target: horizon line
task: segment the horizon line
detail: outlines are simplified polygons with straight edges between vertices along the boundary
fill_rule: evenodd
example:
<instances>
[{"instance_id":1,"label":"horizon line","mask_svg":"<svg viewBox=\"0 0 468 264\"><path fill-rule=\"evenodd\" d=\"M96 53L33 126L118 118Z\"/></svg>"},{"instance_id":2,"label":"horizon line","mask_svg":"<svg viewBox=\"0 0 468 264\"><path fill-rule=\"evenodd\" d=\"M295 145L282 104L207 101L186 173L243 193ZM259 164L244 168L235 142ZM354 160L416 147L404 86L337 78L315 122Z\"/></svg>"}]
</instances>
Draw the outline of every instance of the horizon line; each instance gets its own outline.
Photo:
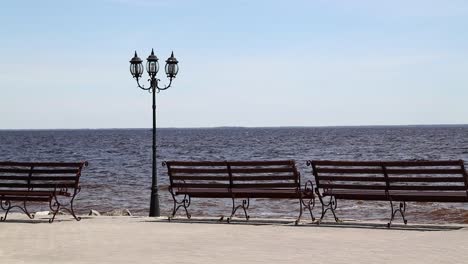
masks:
<instances>
[{"instance_id":1,"label":"horizon line","mask_svg":"<svg viewBox=\"0 0 468 264\"><path fill-rule=\"evenodd\" d=\"M304 126L227 126L211 126L189 127L156 127L156 129L215 129L238 128L354 128L363 127L361 128L370 127L445 127L464 126L468 126L468 122L467 124L404 124L376 125L326 125ZM0 128L0 131L28 131L61 130L126 130L130 130L153 129L150 127L145 128L139 127L130 127L126 128L122 127L111 127L107 128Z\"/></svg>"}]
</instances>

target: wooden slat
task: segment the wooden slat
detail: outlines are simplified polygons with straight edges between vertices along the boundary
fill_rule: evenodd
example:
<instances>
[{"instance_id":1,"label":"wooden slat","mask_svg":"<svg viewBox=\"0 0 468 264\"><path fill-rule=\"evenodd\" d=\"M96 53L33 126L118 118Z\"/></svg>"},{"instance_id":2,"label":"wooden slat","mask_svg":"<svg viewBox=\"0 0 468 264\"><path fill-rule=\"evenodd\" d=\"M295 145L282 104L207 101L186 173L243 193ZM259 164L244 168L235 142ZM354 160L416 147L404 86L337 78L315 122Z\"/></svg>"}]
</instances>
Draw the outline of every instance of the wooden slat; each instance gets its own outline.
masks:
<instances>
[{"instance_id":1,"label":"wooden slat","mask_svg":"<svg viewBox=\"0 0 468 264\"><path fill-rule=\"evenodd\" d=\"M172 187L177 188L228 188L230 187L229 184L215 183L186 183L176 182L172 184Z\"/></svg>"},{"instance_id":2,"label":"wooden slat","mask_svg":"<svg viewBox=\"0 0 468 264\"><path fill-rule=\"evenodd\" d=\"M232 184L232 188L294 188L298 187L298 185L294 183L245 183L242 184Z\"/></svg>"},{"instance_id":3,"label":"wooden slat","mask_svg":"<svg viewBox=\"0 0 468 264\"><path fill-rule=\"evenodd\" d=\"M17 166L32 167L30 166L39 167L78 167L87 166L88 162L18 162L2 161L4 162L0 162L0 166Z\"/></svg>"},{"instance_id":4,"label":"wooden slat","mask_svg":"<svg viewBox=\"0 0 468 264\"><path fill-rule=\"evenodd\" d=\"M237 169L231 169L231 173L268 173L287 172L294 172L293 168L245 168L241 169L235 168Z\"/></svg>"},{"instance_id":5,"label":"wooden slat","mask_svg":"<svg viewBox=\"0 0 468 264\"><path fill-rule=\"evenodd\" d=\"M275 161L230 161L228 162L230 166L266 166L266 165L270 166L293 165L295 161L291 160L277 160Z\"/></svg>"},{"instance_id":6,"label":"wooden slat","mask_svg":"<svg viewBox=\"0 0 468 264\"><path fill-rule=\"evenodd\" d=\"M463 174L463 170L459 169L388 169L386 170L387 174L459 174Z\"/></svg>"},{"instance_id":7,"label":"wooden slat","mask_svg":"<svg viewBox=\"0 0 468 264\"><path fill-rule=\"evenodd\" d=\"M376 190L384 190L387 188L386 185L363 185L341 184L330 184L326 183L328 184L320 184L319 186L320 188L337 189L357 189Z\"/></svg>"},{"instance_id":8,"label":"wooden slat","mask_svg":"<svg viewBox=\"0 0 468 264\"><path fill-rule=\"evenodd\" d=\"M382 163L386 166L390 166L403 167L408 166L406 167L414 166L412 167L425 166L460 166L463 164L463 160L442 160L438 161L428 160L421 160L419 161L385 161Z\"/></svg>"},{"instance_id":9,"label":"wooden slat","mask_svg":"<svg viewBox=\"0 0 468 264\"><path fill-rule=\"evenodd\" d=\"M14 201L38 201L36 202L43 201L50 201L51 198L52 200L52 196L33 196L35 197L27 196L5 196L4 195L3 200Z\"/></svg>"},{"instance_id":10,"label":"wooden slat","mask_svg":"<svg viewBox=\"0 0 468 264\"><path fill-rule=\"evenodd\" d=\"M366 176L368 177L358 176L319 176L317 177L319 181L355 181L374 182L384 182L386 181L384 177L383 176L377 177L372 177Z\"/></svg>"},{"instance_id":11,"label":"wooden slat","mask_svg":"<svg viewBox=\"0 0 468 264\"><path fill-rule=\"evenodd\" d=\"M0 180L17 180L44 181L48 180L53 181L55 180L60 181L66 181L68 180L73 181L78 179L78 177L76 176L35 176L29 177L31 176L6 175L0 175Z\"/></svg>"},{"instance_id":12,"label":"wooden slat","mask_svg":"<svg viewBox=\"0 0 468 264\"><path fill-rule=\"evenodd\" d=\"M32 196L49 196L53 195L53 191L37 191L19 190L0 190L0 196L14 196L12 195L21 196L29 195Z\"/></svg>"},{"instance_id":13,"label":"wooden slat","mask_svg":"<svg viewBox=\"0 0 468 264\"><path fill-rule=\"evenodd\" d=\"M272 175L268 175L270 176L233 176L232 179L234 181L266 181L285 180L294 180L297 178L293 175L289 176L278 175L276 176Z\"/></svg>"},{"instance_id":14,"label":"wooden slat","mask_svg":"<svg viewBox=\"0 0 468 264\"><path fill-rule=\"evenodd\" d=\"M444 186L431 185L427 186L417 185L411 186L413 185L391 185L390 187L389 185L389 190L416 190L421 191L425 190L452 191L460 190L461 191L466 190L466 186L442 185Z\"/></svg>"},{"instance_id":15,"label":"wooden slat","mask_svg":"<svg viewBox=\"0 0 468 264\"><path fill-rule=\"evenodd\" d=\"M352 173L361 174L383 174L383 169L378 169L360 168L316 168L316 172L319 173L347 173L354 174Z\"/></svg>"},{"instance_id":16,"label":"wooden slat","mask_svg":"<svg viewBox=\"0 0 468 264\"><path fill-rule=\"evenodd\" d=\"M221 173L226 173L227 175L228 171L226 167L226 169L216 169L198 168L171 168L170 171L172 173L188 173L192 174L197 173L204 173L209 174L214 173L212 174Z\"/></svg>"},{"instance_id":17,"label":"wooden slat","mask_svg":"<svg viewBox=\"0 0 468 264\"><path fill-rule=\"evenodd\" d=\"M8 168L0 168L0 172L9 173L23 173L27 174L31 173L36 174L51 174L66 173L70 173L77 174L79 171L79 169L32 169L34 170L28 169Z\"/></svg>"},{"instance_id":18,"label":"wooden slat","mask_svg":"<svg viewBox=\"0 0 468 264\"><path fill-rule=\"evenodd\" d=\"M223 181L221 180L228 181L229 181L229 176L207 176L189 175L183 175L179 176L172 176L171 178L174 180L218 180Z\"/></svg>"},{"instance_id":19,"label":"wooden slat","mask_svg":"<svg viewBox=\"0 0 468 264\"><path fill-rule=\"evenodd\" d=\"M314 165L335 166L383 166L381 165L390 166L454 166L463 164L463 161L459 160L430 161L426 160L412 161L351 161L317 160L310 160L309 162Z\"/></svg>"},{"instance_id":20,"label":"wooden slat","mask_svg":"<svg viewBox=\"0 0 468 264\"><path fill-rule=\"evenodd\" d=\"M309 162L314 165L331 166L381 166L383 162L379 161L342 161L324 160L310 160Z\"/></svg>"},{"instance_id":21,"label":"wooden slat","mask_svg":"<svg viewBox=\"0 0 468 264\"><path fill-rule=\"evenodd\" d=\"M52 189L56 187L74 187L77 185L74 183L67 183L69 182L61 183L43 183L39 184L31 183L32 184L24 183L4 183L0 182L0 187L15 188L50 188Z\"/></svg>"},{"instance_id":22,"label":"wooden slat","mask_svg":"<svg viewBox=\"0 0 468 264\"><path fill-rule=\"evenodd\" d=\"M464 182L464 179L461 177L389 177L388 180L390 182L448 182Z\"/></svg>"},{"instance_id":23,"label":"wooden slat","mask_svg":"<svg viewBox=\"0 0 468 264\"><path fill-rule=\"evenodd\" d=\"M165 163L169 166L173 167L178 166L225 166L227 165L226 161L166 161Z\"/></svg>"}]
</instances>

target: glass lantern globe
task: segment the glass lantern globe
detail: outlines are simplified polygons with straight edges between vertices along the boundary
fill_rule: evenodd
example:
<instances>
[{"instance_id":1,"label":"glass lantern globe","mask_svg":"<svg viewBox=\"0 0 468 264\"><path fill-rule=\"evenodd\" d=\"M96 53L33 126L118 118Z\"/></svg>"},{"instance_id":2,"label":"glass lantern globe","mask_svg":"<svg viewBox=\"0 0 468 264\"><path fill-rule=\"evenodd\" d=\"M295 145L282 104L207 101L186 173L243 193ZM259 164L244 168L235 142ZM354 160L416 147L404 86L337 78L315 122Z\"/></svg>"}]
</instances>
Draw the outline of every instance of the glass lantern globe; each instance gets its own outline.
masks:
<instances>
[{"instance_id":1,"label":"glass lantern globe","mask_svg":"<svg viewBox=\"0 0 468 264\"><path fill-rule=\"evenodd\" d=\"M179 69L177 60L174 56L173 52L172 52L170 57L166 60L165 72L166 72L168 78L175 78L177 74Z\"/></svg>"},{"instance_id":2,"label":"glass lantern globe","mask_svg":"<svg viewBox=\"0 0 468 264\"><path fill-rule=\"evenodd\" d=\"M159 70L159 65L157 56L154 55L154 51L153 48L150 56L148 56L147 61L146 69L149 75L153 77L156 75Z\"/></svg>"},{"instance_id":3,"label":"glass lantern globe","mask_svg":"<svg viewBox=\"0 0 468 264\"><path fill-rule=\"evenodd\" d=\"M134 56L130 61L130 71L133 77L135 78L139 78L142 76L143 70L142 60L138 57L136 51L135 52Z\"/></svg>"}]
</instances>

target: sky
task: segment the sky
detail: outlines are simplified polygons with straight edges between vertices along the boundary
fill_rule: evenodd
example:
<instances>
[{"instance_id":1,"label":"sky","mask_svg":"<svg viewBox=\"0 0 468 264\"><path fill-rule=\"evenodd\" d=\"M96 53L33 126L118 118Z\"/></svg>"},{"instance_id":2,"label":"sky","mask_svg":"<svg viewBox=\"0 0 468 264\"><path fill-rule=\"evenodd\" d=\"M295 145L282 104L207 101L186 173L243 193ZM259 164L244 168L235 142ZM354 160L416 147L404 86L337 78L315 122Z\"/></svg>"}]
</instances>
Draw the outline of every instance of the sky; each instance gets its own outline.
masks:
<instances>
[{"instance_id":1,"label":"sky","mask_svg":"<svg viewBox=\"0 0 468 264\"><path fill-rule=\"evenodd\" d=\"M135 50L145 60L153 48L160 59L161 69L158 75L163 85L168 82L162 69L172 50L179 61L180 71L171 88L157 94L157 127L280 126L347 126L370 125L468 124L468 1L446 0L390 0L308 0L266 0L218 1L172 0L12 1L0 0L0 129L113 128L148 128L152 126L151 94L138 88L129 71L129 62Z\"/></svg>"}]
</instances>

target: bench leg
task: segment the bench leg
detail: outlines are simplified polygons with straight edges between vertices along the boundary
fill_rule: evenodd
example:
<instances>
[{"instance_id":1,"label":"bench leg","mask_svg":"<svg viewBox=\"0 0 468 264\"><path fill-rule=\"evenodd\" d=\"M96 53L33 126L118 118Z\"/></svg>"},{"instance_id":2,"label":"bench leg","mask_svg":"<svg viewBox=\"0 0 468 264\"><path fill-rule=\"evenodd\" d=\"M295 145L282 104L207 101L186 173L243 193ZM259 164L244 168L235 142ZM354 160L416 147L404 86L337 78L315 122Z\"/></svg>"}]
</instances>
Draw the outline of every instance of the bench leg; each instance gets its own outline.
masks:
<instances>
[{"instance_id":1,"label":"bench leg","mask_svg":"<svg viewBox=\"0 0 468 264\"><path fill-rule=\"evenodd\" d=\"M304 199L300 198L302 199L299 199L300 208L300 212L298 217L296 221L295 220L295 225L298 225L301 219L303 212L304 208L308 209L309 212L313 223L314 221L315 223L315 218L312 211L315 206L315 198L304 201Z\"/></svg>"},{"instance_id":2,"label":"bench leg","mask_svg":"<svg viewBox=\"0 0 468 264\"><path fill-rule=\"evenodd\" d=\"M339 218L336 215L335 211L337 207L337 201L335 197L334 196L330 196L330 198L328 202L326 204L324 201L324 196L323 198L319 191L317 187L316 189L316 193L321 203L322 207L322 212L320 220L317 222L319 223L321 222L328 210L329 212L329 209L332 213L334 217L335 222L341 222Z\"/></svg>"},{"instance_id":3,"label":"bench leg","mask_svg":"<svg viewBox=\"0 0 468 264\"><path fill-rule=\"evenodd\" d=\"M176 199L176 195L174 193L171 187L169 187L169 192L171 193L173 200L173 209L172 214L168 219L169 221L174 218L177 212L180 208L184 208L186 215L186 216L189 220L191 218L191 214L188 211L188 207L189 207L191 203L191 199L189 195L184 195L184 197L183 199L179 201Z\"/></svg>"},{"instance_id":4,"label":"bench leg","mask_svg":"<svg viewBox=\"0 0 468 264\"><path fill-rule=\"evenodd\" d=\"M79 192L80 194L81 188L82 187L79 187L74 190L74 193L69 203L69 208L65 207L65 205L63 204L61 204L61 210L65 210L66 211L72 215L76 221L80 221L81 219L81 217L79 217L75 214L74 209L74 205L73 207L75 197L76 197Z\"/></svg>"},{"instance_id":5,"label":"bench leg","mask_svg":"<svg viewBox=\"0 0 468 264\"><path fill-rule=\"evenodd\" d=\"M232 198L232 212L229 218L227 218L227 222L229 223L230 221L234 216L236 212L239 208L241 208L243 209L246 220L247 221L248 221L250 217L247 213L247 211L249 207L250 203L249 198L242 200L242 204L236 206L235 203L235 198Z\"/></svg>"},{"instance_id":6,"label":"bench leg","mask_svg":"<svg viewBox=\"0 0 468 264\"><path fill-rule=\"evenodd\" d=\"M399 203L399 208L395 209L394 208L393 202L394 201L390 200L391 210L391 217L389 223L387 223L387 227L390 228L393 220L394 220L396 214L399 212L402 217L403 221L406 226L407 222L407 221L405 217L406 206L406 202L404 201Z\"/></svg>"},{"instance_id":7,"label":"bench leg","mask_svg":"<svg viewBox=\"0 0 468 264\"><path fill-rule=\"evenodd\" d=\"M3 217L0 217L0 221L5 221L9 212L10 211L12 207L10 201L7 200L3 201L4 200L0 201L0 205L3 210L5 210L5 213Z\"/></svg>"},{"instance_id":8,"label":"bench leg","mask_svg":"<svg viewBox=\"0 0 468 264\"><path fill-rule=\"evenodd\" d=\"M49 220L49 223L53 223L53 222L55 218L57 213L60 211L61 205L58 200L56 195L54 195L54 197L50 200L49 205L49 207L51 211L52 216L51 217Z\"/></svg>"},{"instance_id":9,"label":"bench leg","mask_svg":"<svg viewBox=\"0 0 468 264\"><path fill-rule=\"evenodd\" d=\"M23 201L23 207L18 205L12 205L10 200L0 200L0 206L5 212L4 216L2 217L0 217L0 221L6 221L7 216L10 210L14 208L17 208L23 211L30 219L34 219L34 215L30 214L27 209L26 205L26 201Z\"/></svg>"},{"instance_id":10,"label":"bench leg","mask_svg":"<svg viewBox=\"0 0 468 264\"><path fill-rule=\"evenodd\" d=\"M307 181L304 186L304 190L300 192L299 205L300 203L300 213L296 221L295 222L295 226L296 224L297 226L301 219L303 212L303 206L308 209L311 216L312 222L315 222L315 218L313 215L312 211L315 206L315 198L313 194L314 189L313 188L313 184L311 181ZM309 195L309 197L311 193L312 198L305 201L304 200L303 196Z\"/></svg>"}]
</instances>

